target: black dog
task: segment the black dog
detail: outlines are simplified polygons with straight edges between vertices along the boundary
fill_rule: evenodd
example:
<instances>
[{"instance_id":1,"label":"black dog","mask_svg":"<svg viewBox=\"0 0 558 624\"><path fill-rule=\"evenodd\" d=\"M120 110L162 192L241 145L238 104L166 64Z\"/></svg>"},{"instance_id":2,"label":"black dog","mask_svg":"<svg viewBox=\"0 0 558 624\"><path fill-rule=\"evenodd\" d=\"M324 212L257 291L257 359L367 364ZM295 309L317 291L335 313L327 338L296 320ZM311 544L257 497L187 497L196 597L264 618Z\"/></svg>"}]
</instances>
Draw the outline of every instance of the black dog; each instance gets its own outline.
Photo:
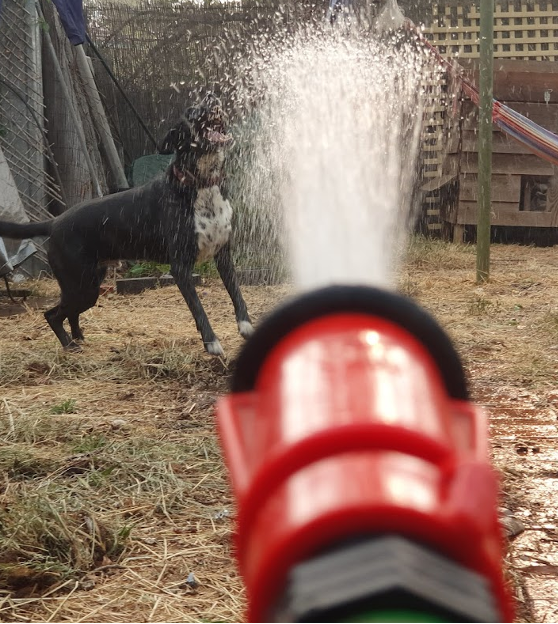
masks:
<instances>
[{"instance_id":1,"label":"black dog","mask_svg":"<svg viewBox=\"0 0 558 624\"><path fill-rule=\"evenodd\" d=\"M219 273L232 300L240 333L245 339L252 334L253 328L238 283L231 257L229 239L231 231L232 210L225 193L223 176L224 150L231 137L227 133L227 119L219 100L210 93L199 104L190 108L164 139L160 152L176 155L166 174L145 185L77 205L52 220L38 223L20 224L0 221L0 236L18 240L49 235L48 250L49 263L61 289L60 303L45 313L46 319L64 348L79 348L76 342L84 338L79 324L79 315L93 306L98 298L100 285L106 274L105 262L122 259L141 259L170 264L172 274L192 313L206 349L211 355L223 355L223 350L210 324L194 286L192 272L195 262L214 257ZM71 329L71 339L62 325L67 318Z\"/></svg>"}]
</instances>

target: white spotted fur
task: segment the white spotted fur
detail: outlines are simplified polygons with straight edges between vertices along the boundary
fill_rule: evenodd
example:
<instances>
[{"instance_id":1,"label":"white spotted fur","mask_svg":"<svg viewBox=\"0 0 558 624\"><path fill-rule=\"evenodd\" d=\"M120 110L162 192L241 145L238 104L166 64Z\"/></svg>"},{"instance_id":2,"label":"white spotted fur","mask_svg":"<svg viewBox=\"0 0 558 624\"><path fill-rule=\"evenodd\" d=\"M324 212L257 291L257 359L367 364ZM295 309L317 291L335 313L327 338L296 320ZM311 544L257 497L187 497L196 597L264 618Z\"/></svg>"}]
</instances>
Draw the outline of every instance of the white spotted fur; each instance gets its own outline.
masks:
<instances>
[{"instance_id":1,"label":"white spotted fur","mask_svg":"<svg viewBox=\"0 0 558 624\"><path fill-rule=\"evenodd\" d=\"M199 250L198 260L203 261L211 258L228 242L231 232L232 209L230 203L222 197L219 187L215 185L208 188L199 189L194 206L195 212L194 218Z\"/></svg>"}]
</instances>

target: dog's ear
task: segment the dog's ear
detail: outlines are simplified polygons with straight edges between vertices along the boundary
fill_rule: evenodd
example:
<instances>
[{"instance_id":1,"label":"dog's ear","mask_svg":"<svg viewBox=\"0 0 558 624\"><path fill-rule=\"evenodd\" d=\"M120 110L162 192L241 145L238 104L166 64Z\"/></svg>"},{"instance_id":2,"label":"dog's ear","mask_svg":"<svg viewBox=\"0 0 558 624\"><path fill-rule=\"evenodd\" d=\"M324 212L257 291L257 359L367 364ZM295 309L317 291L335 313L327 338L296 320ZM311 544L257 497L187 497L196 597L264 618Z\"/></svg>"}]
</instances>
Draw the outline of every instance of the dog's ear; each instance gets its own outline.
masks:
<instances>
[{"instance_id":1,"label":"dog's ear","mask_svg":"<svg viewBox=\"0 0 558 624\"><path fill-rule=\"evenodd\" d=\"M175 153L175 146L177 142L177 135L178 133L176 128L172 128L161 142L158 148L158 154L169 155Z\"/></svg>"},{"instance_id":2,"label":"dog's ear","mask_svg":"<svg viewBox=\"0 0 558 624\"><path fill-rule=\"evenodd\" d=\"M191 123L195 123L199 121L203 117L204 113L203 109L199 106L193 106L188 108L187 108L184 114L185 119Z\"/></svg>"},{"instance_id":3,"label":"dog's ear","mask_svg":"<svg viewBox=\"0 0 558 624\"><path fill-rule=\"evenodd\" d=\"M172 128L171 128L160 144L158 150L159 154L172 154L176 151L184 148L191 143L191 133L189 124L182 121Z\"/></svg>"}]
</instances>

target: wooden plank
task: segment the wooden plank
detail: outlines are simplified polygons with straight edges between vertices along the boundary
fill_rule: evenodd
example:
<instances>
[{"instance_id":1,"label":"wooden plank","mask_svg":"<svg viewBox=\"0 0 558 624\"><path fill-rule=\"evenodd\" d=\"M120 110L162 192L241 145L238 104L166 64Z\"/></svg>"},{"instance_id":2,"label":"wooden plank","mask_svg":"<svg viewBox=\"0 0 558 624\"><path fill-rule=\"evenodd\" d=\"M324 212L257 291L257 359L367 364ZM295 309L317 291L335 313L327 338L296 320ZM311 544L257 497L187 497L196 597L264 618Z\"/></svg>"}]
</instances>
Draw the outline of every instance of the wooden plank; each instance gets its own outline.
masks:
<instances>
[{"instance_id":1,"label":"wooden plank","mask_svg":"<svg viewBox=\"0 0 558 624\"><path fill-rule=\"evenodd\" d=\"M453 243L455 244L459 244L463 243L464 239L465 230L464 225L460 224L455 224L453 230Z\"/></svg>"},{"instance_id":2,"label":"wooden plank","mask_svg":"<svg viewBox=\"0 0 558 624\"><path fill-rule=\"evenodd\" d=\"M506 154L531 154L532 152L520 142L505 134L496 127L493 134L493 153ZM478 141L477 132L472 130L464 130L463 135L461 149L462 152L478 152Z\"/></svg>"},{"instance_id":3,"label":"wooden plank","mask_svg":"<svg viewBox=\"0 0 558 624\"><path fill-rule=\"evenodd\" d=\"M442 165L441 170L442 175L457 175L459 168L461 154L448 154L445 159Z\"/></svg>"},{"instance_id":4,"label":"wooden plank","mask_svg":"<svg viewBox=\"0 0 558 624\"><path fill-rule=\"evenodd\" d=\"M510 154L494 154L492 162L493 174L517 174L532 175L549 176L553 175L553 168L551 164L535 155L527 154L516 155ZM476 153L463 153L461 158L460 169L462 173L477 173L478 169L478 159Z\"/></svg>"},{"instance_id":5,"label":"wooden plank","mask_svg":"<svg viewBox=\"0 0 558 624\"><path fill-rule=\"evenodd\" d=\"M499 100L510 102L536 102L546 104L544 93L548 91L549 103L558 103L558 64L550 61L541 61L537 63L530 61L499 59L494 62L494 97ZM474 83L478 85L478 60L466 59L459 62L464 69L464 76Z\"/></svg>"},{"instance_id":6,"label":"wooden plank","mask_svg":"<svg viewBox=\"0 0 558 624\"><path fill-rule=\"evenodd\" d=\"M505 202L519 205L521 193L521 175L492 175L492 202ZM462 176L460 180L460 190L459 194L460 200L467 201L478 201L478 179L477 175L469 175L467 176Z\"/></svg>"},{"instance_id":7,"label":"wooden plank","mask_svg":"<svg viewBox=\"0 0 558 624\"><path fill-rule=\"evenodd\" d=\"M497 43L497 48L494 52L495 60L503 59L510 60L522 60L529 61L536 60L541 62L548 61L555 61L558 52L554 47L554 41L547 51L532 50L527 44L517 45L512 48L503 43ZM465 44L461 45L439 46L441 55L452 56L457 56L461 59L478 59L479 55L479 44L469 45L467 50Z\"/></svg>"},{"instance_id":8,"label":"wooden plank","mask_svg":"<svg viewBox=\"0 0 558 624\"><path fill-rule=\"evenodd\" d=\"M452 26L445 25L441 26L435 25L425 29L425 33L434 36L447 35L442 41L454 41L460 33L470 39L474 40L479 33L479 29L475 27L462 25ZM514 24L513 21L509 24L495 24L494 29L495 36L499 33L517 32L521 33L526 32L536 32L542 30L547 30L552 31L555 24L530 24L525 22L521 24ZM549 35L544 36L539 34L538 37L526 37L508 38L504 36L508 41L515 42L519 39L520 40L530 41L540 39L546 41L554 37L550 32ZM542 17L549 17L547 15Z\"/></svg>"},{"instance_id":9,"label":"wooden plank","mask_svg":"<svg viewBox=\"0 0 558 624\"><path fill-rule=\"evenodd\" d=\"M431 192L436 190L449 183L456 179L457 175L455 174L450 174L448 175L438 176L430 178L426 183L421 186L421 190L425 192Z\"/></svg>"},{"instance_id":10,"label":"wooden plank","mask_svg":"<svg viewBox=\"0 0 558 624\"><path fill-rule=\"evenodd\" d=\"M558 49L555 47L558 42L558 38L542 41L547 49L543 49L541 43L532 43L533 40L529 39L521 40L521 43L510 43L510 39L495 40L494 59L521 60L529 61L536 60L540 62L555 62L558 58ZM468 42L464 41L453 41L449 40L439 41L432 40L431 42L438 50L442 56L450 57L454 58L459 57L460 61L466 59L479 59L479 45L478 41L472 40Z\"/></svg>"},{"instance_id":11,"label":"wooden plank","mask_svg":"<svg viewBox=\"0 0 558 624\"><path fill-rule=\"evenodd\" d=\"M541 212L519 211L517 205L509 203L496 202L492 204L491 224L503 226L540 227L552 227L553 223L553 214L549 212ZM474 225L477 221L477 202L460 202L456 220L457 224L467 225Z\"/></svg>"}]
</instances>

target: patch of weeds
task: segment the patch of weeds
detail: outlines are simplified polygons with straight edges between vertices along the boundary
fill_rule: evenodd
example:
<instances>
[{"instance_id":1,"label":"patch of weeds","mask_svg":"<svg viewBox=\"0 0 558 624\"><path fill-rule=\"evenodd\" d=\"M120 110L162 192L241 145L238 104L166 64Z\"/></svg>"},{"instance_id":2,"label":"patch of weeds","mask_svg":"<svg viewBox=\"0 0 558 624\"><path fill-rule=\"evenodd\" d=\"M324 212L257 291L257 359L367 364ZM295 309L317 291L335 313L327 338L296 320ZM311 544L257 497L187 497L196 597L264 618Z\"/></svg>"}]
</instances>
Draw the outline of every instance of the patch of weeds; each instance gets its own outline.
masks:
<instances>
[{"instance_id":1,"label":"patch of weeds","mask_svg":"<svg viewBox=\"0 0 558 624\"><path fill-rule=\"evenodd\" d=\"M84 358L74 356L61 351L56 356L50 375L51 380L66 379L72 380L79 377L94 380L100 380L104 381L108 380L121 379L125 373L122 367L118 365L118 359L109 354L105 355L106 359Z\"/></svg>"},{"instance_id":2,"label":"patch of weeds","mask_svg":"<svg viewBox=\"0 0 558 624\"><path fill-rule=\"evenodd\" d=\"M499 308L499 303L497 302L495 303L484 297L480 296L476 296L474 300L469 304L468 311L470 315L477 316L482 316L498 310Z\"/></svg>"},{"instance_id":3,"label":"patch of weeds","mask_svg":"<svg viewBox=\"0 0 558 624\"><path fill-rule=\"evenodd\" d=\"M43 32L48 33L50 30L50 26L44 17L39 17L38 20L37 19L40 28Z\"/></svg>"},{"instance_id":4,"label":"patch of weeds","mask_svg":"<svg viewBox=\"0 0 558 624\"><path fill-rule=\"evenodd\" d=\"M192 453L196 455L197 457L205 459L208 463L219 462L221 458L221 449L216 439L212 437L202 436L196 440L196 445L192 449Z\"/></svg>"},{"instance_id":5,"label":"patch of weeds","mask_svg":"<svg viewBox=\"0 0 558 624\"><path fill-rule=\"evenodd\" d=\"M412 298L419 298L420 290L416 281L409 276L399 279L398 289L399 293L407 297Z\"/></svg>"},{"instance_id":6,"label":"patch of weeds","mask_svg":"<svg viewBox=\"0 0 558 624\"><path fill-rule=\"evenodd\" d=\"M103 563L108 556L114 558L122 552L127 536L126 532L121 533L120 527L105 524L87 509L87 501L81 498L81 493L76 491L74 496L68 497L68 491L50 483L39 491L23 487L13 487L9 498L5 499L0 511L0 585L6 589L31 594L69 578L75 577Z\"/></svg>"},{"instance_id":7,"label":"patch of weeds","mask_svg":"<svg viewBox=\"0 0 558 624\"><path fill-rule=\"evenodd\" d=\"M175 345L171 344L155 351L148 350L138 344L129 344L125 351L121 352L118 357L127 370L127 378L132 376L140 378L157 379L163 378L180 379L190 376L194 371L194 360L191 351L185 352Z\"/></svg>"},{"instance_id":8,"label":"patch of weeds","mask_svg":"<svg viewBox=\"0 0 558 624\"><path fill-rule=\"evenodd\" d=\"M95 476L91 482L89 474L84 473L79 477L86 486L97 487L104 480L101 487L104 506L113 496L115 502L121 499L123 491L134 491L134 507L144 500L153 510L158 504L161 509L183 509L191 506L191 493L187 485L192 464L196 466L195 470L204 473L204 487L199 490L208 493L207 497L213 500L226 492L226 482L222 477L222 464L216 464L220 459L217 442L206 436L201 437L206 441L206 452L199 449L201 442L197 435L182 440L179 445L145 438L131 439L112 444L95 455Z\"/></svg>"},{"instance_id":9,"label":"patch of weeds","mask_svg":"<svg viewBox=\"0 0 558 624\"><path fill-rule=\"evenodd\" d=\"M68 423L68 419L45 415L40 417L23 411L8 403L0 406L0 440L4 442L27 444L47 444L52 448L66 441L72 440L76 435L80 435L81 424L76 418Z\"/></svg>"},{"instance_id":10,"label":"patch of weeds","mask_svg":"<svg viewBox=\"0 0 558 624\"><path fill-rule=\"evenodd\" d=\"M117 466L111 466L97 470L94 470L86 474L86 479L89 486L96 488L103 487L106 485L107 481L110 476L115 470Z\"/></svg>"},{"instance_id":11,"label":"patch of weeds","mask_svg":"<svg viewBox=\"0 0 558 624\"><path fill-rule=\"evenodd\" d=\"M130 536L133 529L133 525L124 525L116 530L113 536L113 539L107 552L111 559L115 559L121 556L125 549Z\"/></svg>"},{"instance_id":12,"label":"patch of weeds","mask_svg":"<svg viewBox=\"0 0 558 624\"><path fill-rule=\"evenodd\" d=\"M558 335L558 312L547 312L542 319L542 323L541 323L544 327L544 329L548 331L555 337Z\"/></svg>"},{"instance_id":13,"label":"patch of weeds","mask_svg":"<svg viewBox=\"0 0 558 624\"><path fill-rule=\"evenodd\" d=\"M55 414L69 414L77 412L76 407L76 401L73 399L66 399L60 403L51 407L50 409L50 413Z\"/></svg>"},{"instance_id":14,"label":"patch of weeds","mask_svg":"<svg viewBox=\"0 0 558 624\"><path fill-rule=\"evenodd\" d=\"M194 272L199 274L200 276L210 278L216 278L219 276L216 265L214 261L210 260L211 261L207 261L196 263L194 268Z\"/></svg>"},{"instance_id":15,"label":"patch of weeds","mask_svg":"<svg viewBox=\"0 0 558 624\"><path fill-rule=\"evenodd\" d=\"M192 460L192 448L199 443L197 437L189 443L187 438L179 444L167 443L147 438L131 438L118 444L118 456L124 462L131 464L135 462L142 466L154 465L161 462L165 463L169 461L186 464Z\"/></svg>"},{"instance_id":16,"label":"patch of weeds","mask_svg":"<svg viewBox=\"0 0 558 624\"><path fill-rule=\"evenodd\" d=\"M217 440L206 434L187 436L178 443L145 437L113 441L102 435L86 435L59 445L53 452L52 446L47 447L54 465L33 463L43 457L37 453L46 451L43 445L26 453L16 453L11 443L12 454L0 453L0 468L10 481L0 504L0 586L17 596L39 594L55 584L79 577L95 567L117 562L125 550L136 522L145 522L146 517L187 512L190 518L207 518L207 508L227 495L228 489L219 458ZM32 482L23 477L35 477Z\"/></svg>"},{"instance_id":17,"label":"patch of weeds","mask_svg":"<svg viewBox=\"0 0 558 624\"><path fill-rule=\"evenodd\" d=\"M0 358L0 386L6 386L15 383L26 383L29 379L37 376L37 363L40 362L40 368L44 375L49 371L52 366L52 357L47 356L45 347L45 358L41 357L42 354L36 348L34 353L30 350L23 348L16 350L5 350Z\"/></svg>"},{"instance_id":18,"label":"patch of weeds","mask_svg":"<svg viewBox=\"0 0 558 624\"><path fill-rule=\"evenodd\" d=\"M415 235L410 240L406 252L406 264L418 268L430 266L439 268L454 269L461 269L463 265L464 256L469 257L474 253L475 249L473 245L457 245L441 240L432 238L428 238L421 235Z\"/></svg>"},{"instance_id":19,"label":"patch of weeds","mask_svg":"<svg viewBox=\"0 0 558 624\"><path fill-rule=\"evenodd\" d=\"M54 459L38 449L20 444L15 444L5 447L0 447L0 472L9 478L15 480L33 479L48 475L60 465L60 461Z\"/></svg>"},{"instance_id":20,"label":"patch of weeds","mask_svg":"<svg viewBox=\"0 0 558 624\"><path fill-rule=\"evenodd\" d=\"M77 444L73 446L73 453L90 453L106 447L108 443L106 439L103 435L90 435L82 438Z\"/></svg>"},{"instance_id":21,"label":"patch of weeds","mask_svg":"<svg viewBox=\"0 0 558 624\"><path fill-rule=\"evenodd\" d=\"M516 370L518 378L525 384L529 384L538 381L546 381L552 376L555 366L553 360L545 354L540 354L538 353L529 357L529 354L525 354L526 356L518 365Z\"/></svg>"},{"instance_id":22,"label":"patch of weeds","mask_svg":"<svg viewBox=\"0 0 558 624\"><path fill-rule=\"evenodd\" d=\"M5 552L2 558L7 558L8 561L0 561L0 587L16 592L18 596L40 593L42 591L72 575L72 569L67 566L46 557L38 561L30 560L23 562L18 562L19 557L17 551Z\"/></svg>"},{"instance_id":23,"label":"patch of weeds","mask_svg":"<svg viewBox=\"0 0 558 624\"><path fill-rule=\"evenodd\" d=\"M161 264L154 262L143 261L133 263L131 267L126 271L125 276L129 278L150 277L159 277L169 273L170 269L170 265L166 264Z\"/></svg>"}]
</instances>

